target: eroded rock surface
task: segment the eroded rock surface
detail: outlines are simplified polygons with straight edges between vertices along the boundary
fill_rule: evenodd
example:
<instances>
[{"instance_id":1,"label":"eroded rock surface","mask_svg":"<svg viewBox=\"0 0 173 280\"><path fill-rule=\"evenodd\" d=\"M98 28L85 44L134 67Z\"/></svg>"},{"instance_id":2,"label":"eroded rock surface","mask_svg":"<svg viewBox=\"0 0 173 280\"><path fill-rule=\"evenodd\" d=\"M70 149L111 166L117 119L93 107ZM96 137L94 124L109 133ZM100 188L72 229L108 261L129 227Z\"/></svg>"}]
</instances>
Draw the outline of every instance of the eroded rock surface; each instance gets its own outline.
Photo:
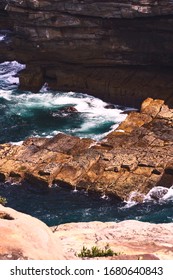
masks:
<instances>
[{"instance_id":1,"label":"eroded rock surface","mask_svg":"<svg viewBox=\"0 0 173 280\"><path fill-rule=\"evenodd\" d=\"M165 105L163 100L154 100L149 98L142 103L141 112L131 112L123 123L121 123L117 129L100 142L96 142L90 139L83 139L63 134L59 134L52 138L30 138L24 141L22 145L0 144L0 177L2 181L21 182L41 191L45 191L50 186L55 183L65 187L68 186L79 189L113 195L121 199L127 200L133 193L134 199L143 200L142 194L146 194L154 186L172 187L173 182L173 111Z\"/></svg>"},{"instance_id":2,"label":"eroded rock surface","mask_svg":"<svg viewBox=\"0 0 173 280\"><path fill-rule=\"evenodd\" d=\"M51 259L55 260L62 260L66 257L64 257L60 240L58 239L46 225L37 219L32 217L28 215L23 214L14 210L10 208L6 208L1 205L0 206L0 260L5 259L27 260L25 259L34 260L47 260Z\"/></svg>"},{"instance_id":3,"label":"eroded rock surface","mask_svg":"<svg viewBox=\"0 0 173 280\"><path fill-rule=\"evenodd\" d=\"M61 225L57 227L48 228L44 223L30 216L16 211L10 208L7 208L0 205L0 236L1 240L0 247L0 260L59 260L68 259L66 260L80 259L77 255L81 252L83 245L89 249L93 246L103 249L108 245L115 252L119 254L116 256L105 258L108 259L123 259L127 260L131 259L142 260L158 259L173 260L173 224L153 224L136 221L125 221L117 223L113 222L104 222L73 223Z\"/></svg>"},{"instance_id":4,"label":"eroded rock surface","mask_svg":"<svg viewBox=\"0 0 173 280\"><path fill-rule=\"evenodd\" d=\"M54 233L61 241L66 257L69 259L79 258L77 256L81 251L83 246L87 247L89 250L93 245L103 249L108 244L111 249L116 252L121 254L116 257L112 257L109 259L164 259L169 260L173 259L173 224L152 224L131 220L117 223L113 222L108 222L104 223L100 222L78 223L73 223L61 225L57 227L53 228Z\"/></svg>"},{"instance_id":5,"label":"eroded rock surface","mask_svg":"<svg viewBox=\"0 0 173 280\"><path fill-rule=\"evenodd\" d=\"M172 89L173 85L172 75L173 55L173 2L169 0L159 1L147 0L95 1L88 0L78 1L67 0L63 1L53 0L42 1L28 0L19 1L9 0L2 0L0 4L0 28L11 30L4 41L0 42L0 61L9 60L17 60L28 65L20 74L20 88L29 90L36 91L46 82L52 88L64 91L70 90L83 92L98 96L106 101L119 104L140 106L141 102L148 97L164 99L169 105L173 105Z\"/></svg>"}]
</instances>

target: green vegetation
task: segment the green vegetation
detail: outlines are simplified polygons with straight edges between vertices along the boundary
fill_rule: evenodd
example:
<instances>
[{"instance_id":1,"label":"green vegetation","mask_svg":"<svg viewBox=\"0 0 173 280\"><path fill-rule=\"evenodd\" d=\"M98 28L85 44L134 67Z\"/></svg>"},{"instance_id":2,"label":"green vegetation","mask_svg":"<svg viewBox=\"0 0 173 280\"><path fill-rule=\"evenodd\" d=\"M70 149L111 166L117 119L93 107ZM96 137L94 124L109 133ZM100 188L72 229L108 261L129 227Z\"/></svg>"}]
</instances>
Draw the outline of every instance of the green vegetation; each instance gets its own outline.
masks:
<instances>
[{"instance_id":1,"label":"green vegetation","mask_svg":"<svg viewBox=\"0 0 173 280\"><path fill-rule=\"evenodd\" d=\"M0 204L5 205L7 202L6 198L0 196Z\"/></svg>"},{"instance_id":2,"label":"green vegetation","mask_svg":"<svg viewBox=\"0 0 173 280\"><path fill-rule=\"evenodd\" d=\"M20 166L19 171L25 171L26 169L26 167L24 166Z\"/></svg>"},{"instance_id":3,"label":"green vegetation","mask_svg":"<svg viewBox=\"0 0 173 280\"><path fill-rule=\"evenodd\" d=\"M110 248L108 244L107 244L104 249L101 249L96 246L94 246L90 249L89 249L86 247L84 245L81 251L78 255L78 257L84 258L85 257L93 258L95 257L99 257L116 256L120 254L120 253L115 252L111 249Z\"/></svg>"}]
</instances>

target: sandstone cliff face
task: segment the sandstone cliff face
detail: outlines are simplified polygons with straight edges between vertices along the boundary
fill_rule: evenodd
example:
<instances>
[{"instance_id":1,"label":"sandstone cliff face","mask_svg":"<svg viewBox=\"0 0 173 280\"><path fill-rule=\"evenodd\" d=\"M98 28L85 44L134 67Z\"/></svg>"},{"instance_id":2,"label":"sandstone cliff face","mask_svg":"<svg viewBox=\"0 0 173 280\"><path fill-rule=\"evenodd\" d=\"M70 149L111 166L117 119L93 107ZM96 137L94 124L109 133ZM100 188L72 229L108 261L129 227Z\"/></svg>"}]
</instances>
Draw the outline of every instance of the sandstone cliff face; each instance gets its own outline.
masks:
<instances>
[{"instance_id":1,"label":"sandstone cliff face","mask_svg":"<svg viewBox=\"0 0 173 280\"><path fill-rule=\"evenodd\" d=\"M159 1L148 0L96 1L85 0L81 1L63 1L53 0L41 1L25 0L21 1L3 0L0 5L1 18L0 27L12 30L11 39L0 44L1 55L0 60L9 59L15 59L27 64L26 69L20 75L21 89L38 90L45 81L53 88L60 90L70 90L86 92L100 97L111 102L138 106L147 97L161 98L166 100L169 104L173 104L172 92L173 38L173 4L171 0Z\"/></svg>"}]
</instances>

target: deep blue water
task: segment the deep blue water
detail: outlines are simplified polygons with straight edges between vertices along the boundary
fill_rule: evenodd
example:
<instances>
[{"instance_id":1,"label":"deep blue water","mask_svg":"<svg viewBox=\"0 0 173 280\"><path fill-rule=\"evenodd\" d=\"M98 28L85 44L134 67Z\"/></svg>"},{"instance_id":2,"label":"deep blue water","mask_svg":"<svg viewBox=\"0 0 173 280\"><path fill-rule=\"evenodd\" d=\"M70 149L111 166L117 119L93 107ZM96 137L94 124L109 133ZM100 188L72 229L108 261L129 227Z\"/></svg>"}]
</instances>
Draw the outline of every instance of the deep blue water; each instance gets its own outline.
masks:
<instances>
[{"instance_id":1,"label":"deep blue water","mask_svg":"<svg viewBox=\"0 0 173 280\"><path fill-rule=\"evenodd\" d=\"M20 186L4 184L0 186L0 196L5 196L8 202L6 206L12 207L17 210L31 215L38 218L50 226L56 225L64 223L75 222L100 221L120 221L130 219L160 223L167 223L173 221L173 206L172 199L158 203L151 201L129 207L130 205L116 200L115 198L109 197L104 198L97 194L89 194L85 192L75 192L69 189L63 189L57 186L50 189L48 193L33 193L32 191Z\"/></svg>"},{"instance_id":2,"label":"deep blue water","mask_svg":"<svg viewBox=\"0 0 173 280\"><path fill-rule=\"evenodd\" d=\"M125 116L117 105L113 109L105 109L106 103L98 99L91 96L73 92L63 93L50 91L45 87L39 92L35 94L28 92L17 91L18 79L15 73L25 67L15 62L5 62L0 65L0 143L11 142L19 142L30 136L42 136L51 137L60 131L62 132L81 137L90 137L94 139L100 139L117 126L120 122L124 120ZM51 226L69 222L92 221L118 221L130 219L136 219L142 221L155 222L157 223L173 221L173 190L171 189L168 196L163 199L156 202L151 199L147 199L144 203L134 205L130 201L127 203L118 201L114 198L110 197L102 197L99 195L82 192L74 192L69 189L63 189L57 186L50 189L48 193L41 194L35 193L23 187L9 184L0 184L0 196L6 197L8 206L22 212L30 214L40 219ZM72 113L65 110L69 106L73 106L77 111Z\"/></svg>"}]
</instances>

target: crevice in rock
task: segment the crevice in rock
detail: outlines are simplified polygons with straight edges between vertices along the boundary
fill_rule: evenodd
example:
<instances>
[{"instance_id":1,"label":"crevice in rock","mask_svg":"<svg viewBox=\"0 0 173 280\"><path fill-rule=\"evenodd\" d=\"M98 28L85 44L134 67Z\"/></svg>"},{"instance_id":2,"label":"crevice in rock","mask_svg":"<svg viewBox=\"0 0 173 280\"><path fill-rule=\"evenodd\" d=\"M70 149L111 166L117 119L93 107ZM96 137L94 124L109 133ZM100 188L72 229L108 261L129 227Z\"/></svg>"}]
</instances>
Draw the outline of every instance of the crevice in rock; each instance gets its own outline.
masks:
<instances>
[{"instance_id":1,"label":"crevice in rock","mask_svg":"<svg viewBox=\"0 0 173 280\"><path fill-rule=\"evenodd\" d=\"M14 218L10 215L7 213L0 211L0 219L9 220L14 220Z\"/></svg>"}]
</instances>

